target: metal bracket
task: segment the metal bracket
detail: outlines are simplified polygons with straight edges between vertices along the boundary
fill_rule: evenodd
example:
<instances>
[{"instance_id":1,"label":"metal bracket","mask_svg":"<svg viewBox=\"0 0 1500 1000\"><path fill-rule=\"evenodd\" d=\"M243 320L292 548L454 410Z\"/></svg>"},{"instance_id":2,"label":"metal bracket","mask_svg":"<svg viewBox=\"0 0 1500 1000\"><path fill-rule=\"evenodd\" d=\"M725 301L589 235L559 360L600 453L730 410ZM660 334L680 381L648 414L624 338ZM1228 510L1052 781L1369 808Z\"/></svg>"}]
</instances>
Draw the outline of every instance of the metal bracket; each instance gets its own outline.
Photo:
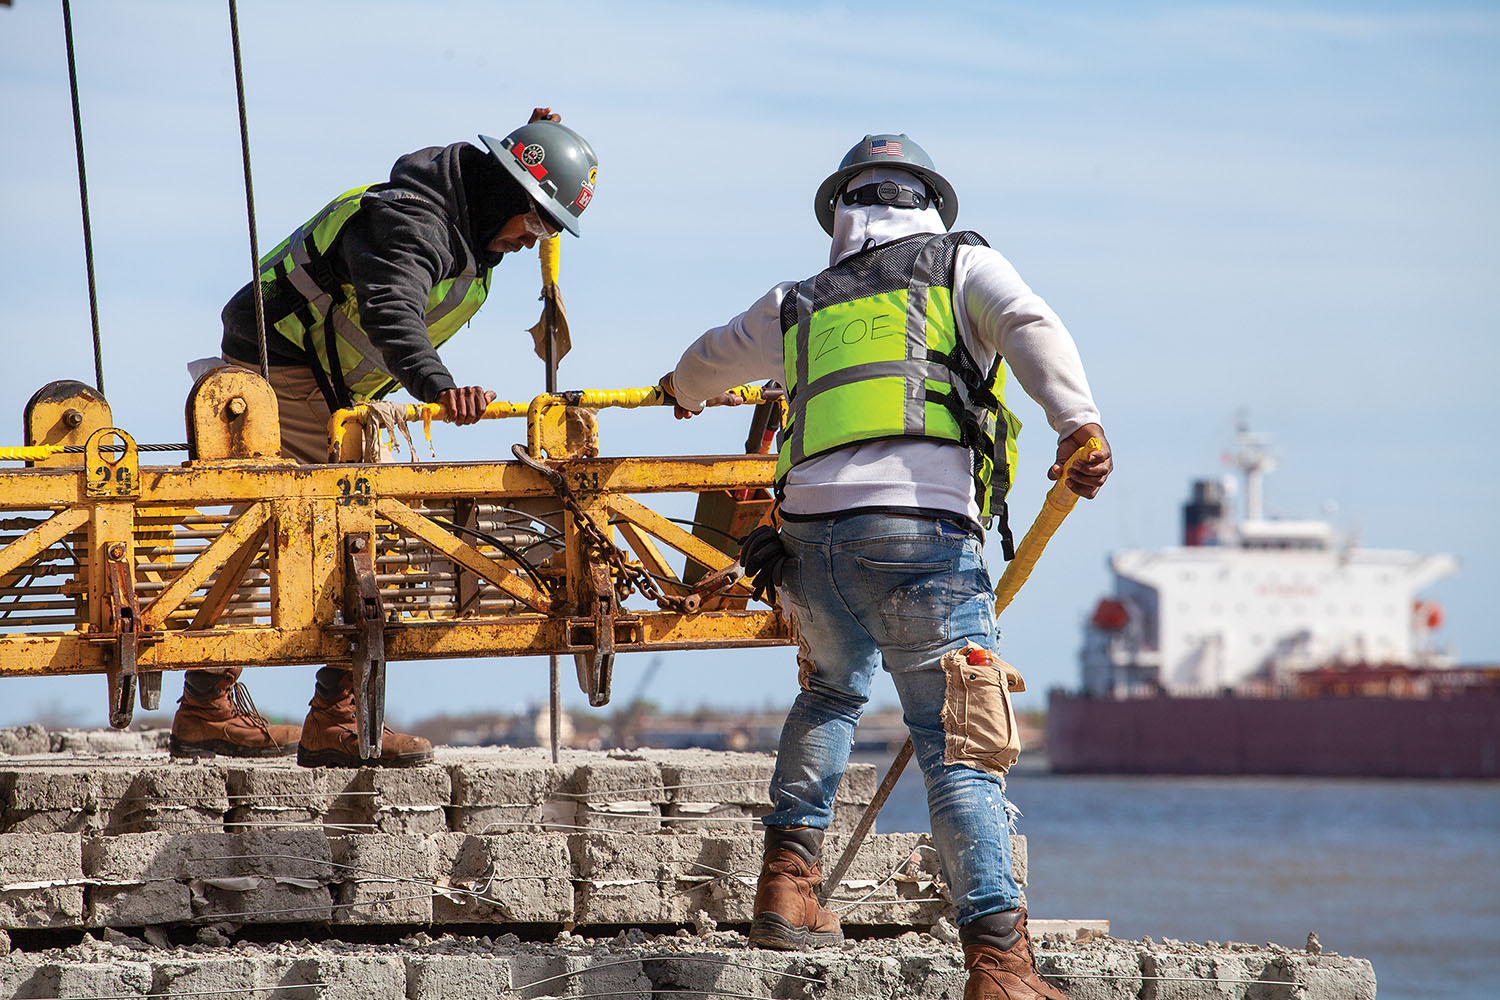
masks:
<instances>
[{"instance_id":1,"label":"metal bracket","mask_svg":"<svg viewBox=\"0 0 1500 1000\"><path fill-rule=\"evenodd\" d=\"M345 539L345 558L344 622L353 631L350 640L353 693L360 755L365 760L381 756L385 703L385 619L376 580L370 541L366 536L359 535Z\"/></svg>"},{"instance_id":2,"label":"metal bracket","mask_svg":"<svg viewBox=\"0 0 1500 1000\"><path fill-rule=\"evenodd\" d=\"M126 546L117 542L108 547L106 567L109 607L113 645L108 654L107 673L110 723L113 728L125 730L132 722L137 683L137 656L141 640L142 627L139 618L139 607L134 588L132 569L126 560ZM158 672L154 684L159 705L160 676Z\"/></svg>"},{"instance_id":3,"label":"metal bracket","mask_svg":"<svg viewBox=\"0 0 1500 1000\"><path fill-rule=\"evenodd\" d=\"M590 706L599 707L609 703L611 692L612 672L615 653L615 621L619 610L609 564L590 560L588 566L592 591L589 596L592 613L593 641L592 648L588 653L575 653L575 662L580 688L588 695Z\"/></svg>"},{"instance_id":4,"label":"metal bracket","mask_svg":"<svg viewBox=\"0 0 1500 1000\"><path fill-rule=\"evenodd\" d=\"M138 449L135 440L127 433L119 428L109 427L92 432L85 444L85 496L92 499L109 499L138 498L140 494ZM105 445L112 437L121 443L111 446Z\"/></svg>"}]
</instances>

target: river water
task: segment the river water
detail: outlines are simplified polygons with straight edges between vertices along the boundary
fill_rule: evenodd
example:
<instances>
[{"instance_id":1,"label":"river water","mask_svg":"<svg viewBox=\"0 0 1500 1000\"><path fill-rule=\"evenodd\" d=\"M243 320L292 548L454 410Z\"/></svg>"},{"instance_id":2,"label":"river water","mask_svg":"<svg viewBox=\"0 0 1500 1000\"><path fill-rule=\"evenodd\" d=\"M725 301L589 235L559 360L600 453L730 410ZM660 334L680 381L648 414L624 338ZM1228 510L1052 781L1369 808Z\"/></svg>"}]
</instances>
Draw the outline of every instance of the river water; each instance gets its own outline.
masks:
<instances>
[{"instance_id":1,"label":"river water","mask_svg":"<svg viewBox=\"0 0 1500 1000\"><path fill-rule=\"evenodd\" d=\"M1018 829L1030 838L1029 909L1034 917L1108 918L1113 937L1252 942L1303 948L1309 931L1316 931L1325 950L1369 959L1374 964L1380 1000L1451 1000L1500 997L1500 783L1324 779L1087 777L1020 771L1011 776L1008 795L1023 813ZM926 796L914 764L901 779L876 826L880 832L927 831ZM883 772L890 759L861 755Z\"/></svg>"}]
</instances>

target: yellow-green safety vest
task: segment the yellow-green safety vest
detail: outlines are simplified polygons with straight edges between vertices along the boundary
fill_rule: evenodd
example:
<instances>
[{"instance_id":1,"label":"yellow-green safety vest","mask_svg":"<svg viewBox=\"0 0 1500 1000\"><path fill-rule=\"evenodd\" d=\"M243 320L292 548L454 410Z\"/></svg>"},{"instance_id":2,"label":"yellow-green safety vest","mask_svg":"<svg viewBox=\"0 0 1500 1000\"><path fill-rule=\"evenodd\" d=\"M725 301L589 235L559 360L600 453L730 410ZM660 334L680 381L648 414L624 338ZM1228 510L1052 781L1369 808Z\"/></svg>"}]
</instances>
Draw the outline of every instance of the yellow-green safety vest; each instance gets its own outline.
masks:
<instances>
[{"instance_id":1,"label":"yellow-green safety vest","mask_svg":"<svg viewBox=\"0 0 1500 1000\"><path fill-rule=\"evenodd\" d=\"M853 254L797 286L784 297L781 308L788 415L781 434L775 483L781 491L791 469L811 458L840 448L874 440L908 438L951 442L971 449L976 500L983 523L998 526L1006 560L1014 555L1005 504L1016 464L1019 421L1003 404L1005 370L998 357L988 373L981 370L959 336L952 291L957 247L989 245L975 232L958 232L934 236L922 233Z\"/></svg>"},{"instance_id":2,"label":"yellow-green safety vest","mask_svg":"<svg viewBox=\"0 0 1500 1000\"><path fill-rule=\"evenodd\" d=\"M368 184L343 193L261 259L260 275L269 325L309 354L315 373L330 379L329 389L339 405L382 397L401 384L384 366L384 359L362 328L354 286L336 279L324 257L343 227L369 199L395 200L410 199L432 203L414 192ZM489 270L479 271L472 255L464 272L433 284L425 310L426 333L435 348L447 341L477 312L488 294Z\"/></svg>"}]
</instances>

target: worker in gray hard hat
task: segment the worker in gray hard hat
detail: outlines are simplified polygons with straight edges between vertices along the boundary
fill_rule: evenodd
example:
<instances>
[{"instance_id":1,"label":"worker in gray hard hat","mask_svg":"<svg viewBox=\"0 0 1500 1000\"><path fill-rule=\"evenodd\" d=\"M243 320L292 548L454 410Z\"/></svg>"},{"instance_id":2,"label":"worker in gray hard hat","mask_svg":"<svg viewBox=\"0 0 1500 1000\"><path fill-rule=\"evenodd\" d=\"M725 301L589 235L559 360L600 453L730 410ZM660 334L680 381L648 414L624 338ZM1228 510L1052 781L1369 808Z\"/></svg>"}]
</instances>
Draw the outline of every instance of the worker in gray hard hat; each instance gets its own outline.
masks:
<instances>
[{"instance_id":1,"label":"worker in gray hard hat","mask_svg":"<svg viewBox=\"0 0 1500 1000\"><path fill-rule=\"evenodd\" d=\"M1062 998L1037 972L1011 858L1005 775L1019 751L1003 666L996 666L999 635L983 548L987 527L996 528L1006 559L1012 556L1005 495L1018 474L1017 420L1005 405L1002 357L1025 392L1040 404L1057 438L1048 476L1061 477L1063 461L1092 438L1099 442L1070 472L1067 485L1083 498L1096 496L1113 465L1075 342L1054 312L976 232L950 232L959 212L957 194L923 149L904 134L876 134L861 139L817 189L813 214L832 239L827 269L805 280L778 283L747 310L697 338L662 382L685 417L731 385L770 378L786 386L789 413L780 442L776 480L782 527L757 529L740 555L762 593L773 591L796 627L800 690L782 730L750 939L757 946L792 949L842 941L838 918L819 901L821 845L875 671L890 671L928 788L932 834L957 915L969 976L964 1000Z\"/></svg>"},{"instance_id":2,"label":"worker in gray hard hat","mask_svg":"<svg viewBox=\"0 0 1500 1000\"><path fill-rule=\"evenodd\" d=\"M419 150L397 159L387 182L353 188L326 205L260 261L265 344L278 405L283 457L310 464L328 461L331 411L380 398L401 386L422 403L441 403L456 424L477 421L496 394L478 385L459 386L437 351L468 322L487 298L492 270L505 256L565 230L577 236L581 217L593 198L599 163L590 145L547 108L535 108L528 122L502 139L481 136L485 149L465 142ZM422 738L386 731L382 757L367 761L359 758L350 670L328 666L318 671L316 690L303 726L271 725L259 714L233 667L187 672L170 742L172 756L276 756L293 753L307 766L411 765L431 760L431 744ZM251 285L245 285L223 309L222 362L259 371L260 339Z\"/></svg>"}]
</instances>

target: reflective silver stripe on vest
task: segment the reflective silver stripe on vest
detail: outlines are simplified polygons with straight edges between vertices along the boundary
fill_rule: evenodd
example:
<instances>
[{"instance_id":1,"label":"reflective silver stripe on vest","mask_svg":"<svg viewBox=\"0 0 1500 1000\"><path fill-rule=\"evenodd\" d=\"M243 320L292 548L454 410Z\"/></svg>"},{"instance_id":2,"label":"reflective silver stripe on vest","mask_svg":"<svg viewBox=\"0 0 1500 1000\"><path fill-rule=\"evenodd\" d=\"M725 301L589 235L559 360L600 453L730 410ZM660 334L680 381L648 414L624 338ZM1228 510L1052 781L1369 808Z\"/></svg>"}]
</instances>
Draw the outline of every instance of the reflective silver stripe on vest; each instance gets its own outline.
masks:
<instances>
[{"instance_id":1,"label":"reflective silver stripe on vest","mask_svg":"<svg viewBox=\"0 0 1500 1000\"><path fill-rule=\"evenodd\" d=\"M384 367L383 356L360 327L352 321L342 309L333 309L327 317L332 323L334 333L341 338L360 355L361 360L354 368L343 374L345 384L352 389L362 379L372 374L380 374L394 378ZM456 280L443 300L426 315L428 328L462 304L473 281L471 272L465 272L470 275L468 280ZM342 363L334 358L335 365Z\"/></svg>"},{"instance_id":2,"label":"reflective silver stripe on vest","mask_svg":"<svg viewBox=\"0 0 1500 1000\"><path fill-rule=\"evenodd\" d=\"M456 309L463 303L475 278L475 271L467 270L452 279L453 283L445 297L434 307L425 314L426 325L430 328Z\"/></svg>"},{"instance_id":3,"label":"reflective silver stripe on vest","mask_svg":"<svg viewBox=\"0 0 1500 1000\"><path fill-rule=\"evenodd\" d=\"M335 309L327 316L336 336L342 339L359 354L361 360L354 368L342 375L346 386L351 388L368 375L378 373L387 374L381 366L381 355L362 329L352 321L342 309ZM343 363L337 355L337 343L329 349L334 356L329 359L332 364L341 368ZM336 370L330 374L337 378L341 373Z\"/></svg>"},{"instance_id":4,"label":"reflective silver stripe on vest","mask_svg":"<svg viewBox=\"0 0 1500 1000\"><path fill-rule=\"evenodd\" d=\"M316 307L320 313L326 314L330 311L332 303L332 290L324 290L314 282L306 269L310 263L310 257L305 248L305 238L300 230L294 236L289 252L295 266L290 269L287 276L293 286L311 305Z\"/></svg>"},{"instance_id":5,"label":"reflective silver stripe on vest","mask_svg":"<svg viewBox=\"0 0 1500 1000\"><path fill-rule=\"evenodd\" d=\"M910 362L925 363L928 356L927 339L927 315L928 295L935 259L942 248L940 241L935 240L926 244L916 258L908 291L906 323L906 357ZM925 378L917 376L915 364L906 377L904 391L904 428L907 435L920 436L926 432L926 393ZM947 381L946 373L942 378Z\"/></svg>"},{"instance_id":6,"label":"reflective silver stripe on vest","mask_svg":"<svg viewBox=\"0 0 1500 1000\"><path fill-rule=\"evenodd\" d=\"M795 420L804 412L810 399L823 392L854 383L883 378L898 377L908 382L915 379L919 385L928 379L946 379L947 368L938 362L913 362L905 359L862 363L836 370L803 387L791 407L791 419ZM795 438L800 441L800 432Z\"/></svg>"},{"instance_id":7,"label":"reflective silver stripe on vest","mask_svg":"<svg viewBox=\"0 0 1500 1000\"><path fill-rule=\"evenodd\" d=\"M797 355L796 381L792 389L792 408L788 418L789 427L795 422L790 443L792 452L791 461L794 466L805 460L804 438L805 434L799 418L813 389L809 385L810 323L813 312L814 277L800 282L795 289L798 326L796 343Z\"/></svg>"}]
</instances>

